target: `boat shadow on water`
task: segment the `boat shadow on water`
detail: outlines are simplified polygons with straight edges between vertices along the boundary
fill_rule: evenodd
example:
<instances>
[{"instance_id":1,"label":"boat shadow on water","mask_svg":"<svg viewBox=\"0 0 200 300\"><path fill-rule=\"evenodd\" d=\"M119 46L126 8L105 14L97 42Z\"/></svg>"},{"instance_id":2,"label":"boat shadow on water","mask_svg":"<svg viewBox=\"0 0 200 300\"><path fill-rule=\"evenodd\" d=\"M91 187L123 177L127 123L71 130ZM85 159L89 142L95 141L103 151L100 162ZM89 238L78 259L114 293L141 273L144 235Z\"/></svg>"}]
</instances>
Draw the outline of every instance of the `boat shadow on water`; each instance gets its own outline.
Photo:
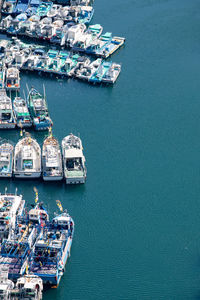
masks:
<instances>
[{"instance_id":1,"label":"boat shadow on water","mask_svg":"<svg viewBox=\"0 0 200 300\"><path fill-rule=\"evenodd\" d=\"M75 192L79 191L80 192L84 192L86 189L87 183L85 184L66 184L65 180L64 179L60 181L45 181L41 178L43 177L38 178L24 179L12 177L10 178L3 178L2 176L1 181L1 182L6 185L11 184L11 182L17 187L21 185L19 184L23 184L23 186L38 185L42 185L42 188L50 188L55 189L60 188L67 190L72 193Z\"/></svg>"}]
</instances>

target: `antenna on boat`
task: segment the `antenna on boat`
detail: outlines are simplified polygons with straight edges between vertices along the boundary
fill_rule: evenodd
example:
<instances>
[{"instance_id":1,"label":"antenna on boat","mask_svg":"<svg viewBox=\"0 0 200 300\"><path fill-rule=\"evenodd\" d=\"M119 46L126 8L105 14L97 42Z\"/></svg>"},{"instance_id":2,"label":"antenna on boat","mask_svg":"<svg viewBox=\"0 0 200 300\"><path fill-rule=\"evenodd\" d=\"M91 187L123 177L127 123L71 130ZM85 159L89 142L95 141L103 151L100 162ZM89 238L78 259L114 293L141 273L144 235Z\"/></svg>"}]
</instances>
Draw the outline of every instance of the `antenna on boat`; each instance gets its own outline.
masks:
<instances>
[{"instance_id":1,"label":"antenna on boat","mask_svg":"<svg viewBox=\"0 0 200 300\"><path fill-rule=\"evenodd\" d=\"M43 88L44 98L46 101L46 96L45 85L43 83Z\"/></svg>"},{"instance_id":2,"label":"antenna on boat","mask_svg":"<svg viewBox=\"0 0 200 300\"><path fill-rule=\"evenodd\" d=\"M15 191L15 195L17 195L18 188L16 187Z\"/></svg>"},{"instance_id":3,"label":"antenna on boat","mask_svg":"<svg viewBox=\"0 0 200 300\"><path fill-rule=\"evenodd\" d=\"M36 187L33 187L33 189L35 193L35 203L37 204L39 198L38 197L38 191Z\"/></svg>"},{"instance_id":4,"label":"antenna on boat","mask_svg":"<svg viewBox=\"0 0 200 300\"><path fill-rule=\"evenodd\" d=\"M5 196L7 193L7 187L5 187Z\"/></svg>"},{"instance_id":5,"label":"antenna on boat","mask_svg":"<svg viewBox=\"0 0 200 300\"><path fill-rule=\"evenodd\" d=\"M23 89L24 99L26 102L26 97L25 92Z\"/></svg>"},{"instance_id":6,"label":"antenna on boat","mask_svg":"<svg viewBox=\"0 0 200 300\"><path fill-rule=\"evenodd\" d=\"M27 82L26 85L27 91L29 94L29 88Z\"/></svg>"}]
</instances>

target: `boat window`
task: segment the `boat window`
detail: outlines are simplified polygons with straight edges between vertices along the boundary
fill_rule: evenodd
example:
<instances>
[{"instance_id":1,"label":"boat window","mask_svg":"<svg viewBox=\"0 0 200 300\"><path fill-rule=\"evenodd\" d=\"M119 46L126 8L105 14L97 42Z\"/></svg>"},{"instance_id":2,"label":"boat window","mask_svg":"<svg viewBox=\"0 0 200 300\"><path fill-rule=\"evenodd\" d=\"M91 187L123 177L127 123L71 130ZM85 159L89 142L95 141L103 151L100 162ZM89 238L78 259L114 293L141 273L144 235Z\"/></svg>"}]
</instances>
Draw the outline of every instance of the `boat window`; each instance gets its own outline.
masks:
<instances>
[{"instance_id":1,"label":"boat window","mask_svg":"<svg viewBox=\"0 0 200 300\"><path fill-rule=\"evenodd\" d=\"M32 169L33 167L33 161L31 160L23 160L23 168L26 169Z\"/></svg>"},{"instance_id":2,"label":"boat window","mask_svg":"<svg viewBox=\"0 0 200 300\"><path fill-rule=\"evenodd\" d=\"M2 113L2 117L1 117L3 121L5 120L9 120L11 118L11 114L9 113Z\"/></svg>"},{"instance_id":3,"label":"boat window","mask_svg":"<svg viewBox=\"0 0 200 300\"><path fill-rule=\"evenodd\" d=\"M68 170L80 170L82 169L81 158L74 158L70 159L67 159L66 162L66 166Z\"/></svg>"}]
</instances>

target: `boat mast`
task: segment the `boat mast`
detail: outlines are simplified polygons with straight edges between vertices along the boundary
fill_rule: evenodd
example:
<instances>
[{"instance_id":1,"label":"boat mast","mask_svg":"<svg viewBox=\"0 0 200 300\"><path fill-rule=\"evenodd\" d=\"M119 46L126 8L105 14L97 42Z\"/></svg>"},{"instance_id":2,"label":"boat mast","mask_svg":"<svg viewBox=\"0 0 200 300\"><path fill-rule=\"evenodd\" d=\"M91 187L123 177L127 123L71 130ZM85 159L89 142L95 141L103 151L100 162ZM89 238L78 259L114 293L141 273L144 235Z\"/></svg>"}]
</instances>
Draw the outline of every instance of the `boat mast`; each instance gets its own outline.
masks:
<instances>
[{"instance_id":1,"label":"boat mast","mask_svg":"<svg viewBox=\"0 0 200 300\"><path fill-rule=\"evenodd\" d=\"M46 96L45 85L43 83L43 91L45 102L46 100Z\"/></svg>"}]
</instances>

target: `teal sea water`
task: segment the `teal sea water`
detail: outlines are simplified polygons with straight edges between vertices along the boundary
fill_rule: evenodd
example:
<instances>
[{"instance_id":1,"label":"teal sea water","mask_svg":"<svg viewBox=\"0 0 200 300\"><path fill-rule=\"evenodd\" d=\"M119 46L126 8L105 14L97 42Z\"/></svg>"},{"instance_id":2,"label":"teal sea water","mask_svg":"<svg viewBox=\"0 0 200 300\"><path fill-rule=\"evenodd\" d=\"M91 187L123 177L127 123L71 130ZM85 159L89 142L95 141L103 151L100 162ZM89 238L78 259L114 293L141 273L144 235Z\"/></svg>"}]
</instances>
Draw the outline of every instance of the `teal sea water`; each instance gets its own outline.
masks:
<instances>
[{"instance_id":1,"label":"teal sea water","mask_svg":"<svg viewBox=\"0 0 200 300\"><path fill-rule=\"evenodd\" d=\"M116 84L112 87L103 87L91 86L76 80L58 81L54 78L22 73L22 88L27 83L41 89L45 82L49 108L54 124L54 134L61 141L64 136L71 132L81 135L87 162L88 175L87 184L80 186L67 186L63 183L45 183L37 181L0 181L1 192L7 186L9 191L14 192L16 186L28 202L32 204L34 196L33 185L38 188L40 198L48 207L51 214L56 210L55 200L59 199L73 217L76 225L70 258L58 289L53 289L44 293L44 300L92 300L111 299L115 300L200 299L200 131L200 2L196 0L96 0L93 23L101 23L106 31L112 31L115 35L126 36L126 46L111 57L113 61L122 62L122 72ZM2 131L0 135L17 142L20 134L15 131ZM33 133L42 144L44 133Z\"/></svg>"}]
</instances>

